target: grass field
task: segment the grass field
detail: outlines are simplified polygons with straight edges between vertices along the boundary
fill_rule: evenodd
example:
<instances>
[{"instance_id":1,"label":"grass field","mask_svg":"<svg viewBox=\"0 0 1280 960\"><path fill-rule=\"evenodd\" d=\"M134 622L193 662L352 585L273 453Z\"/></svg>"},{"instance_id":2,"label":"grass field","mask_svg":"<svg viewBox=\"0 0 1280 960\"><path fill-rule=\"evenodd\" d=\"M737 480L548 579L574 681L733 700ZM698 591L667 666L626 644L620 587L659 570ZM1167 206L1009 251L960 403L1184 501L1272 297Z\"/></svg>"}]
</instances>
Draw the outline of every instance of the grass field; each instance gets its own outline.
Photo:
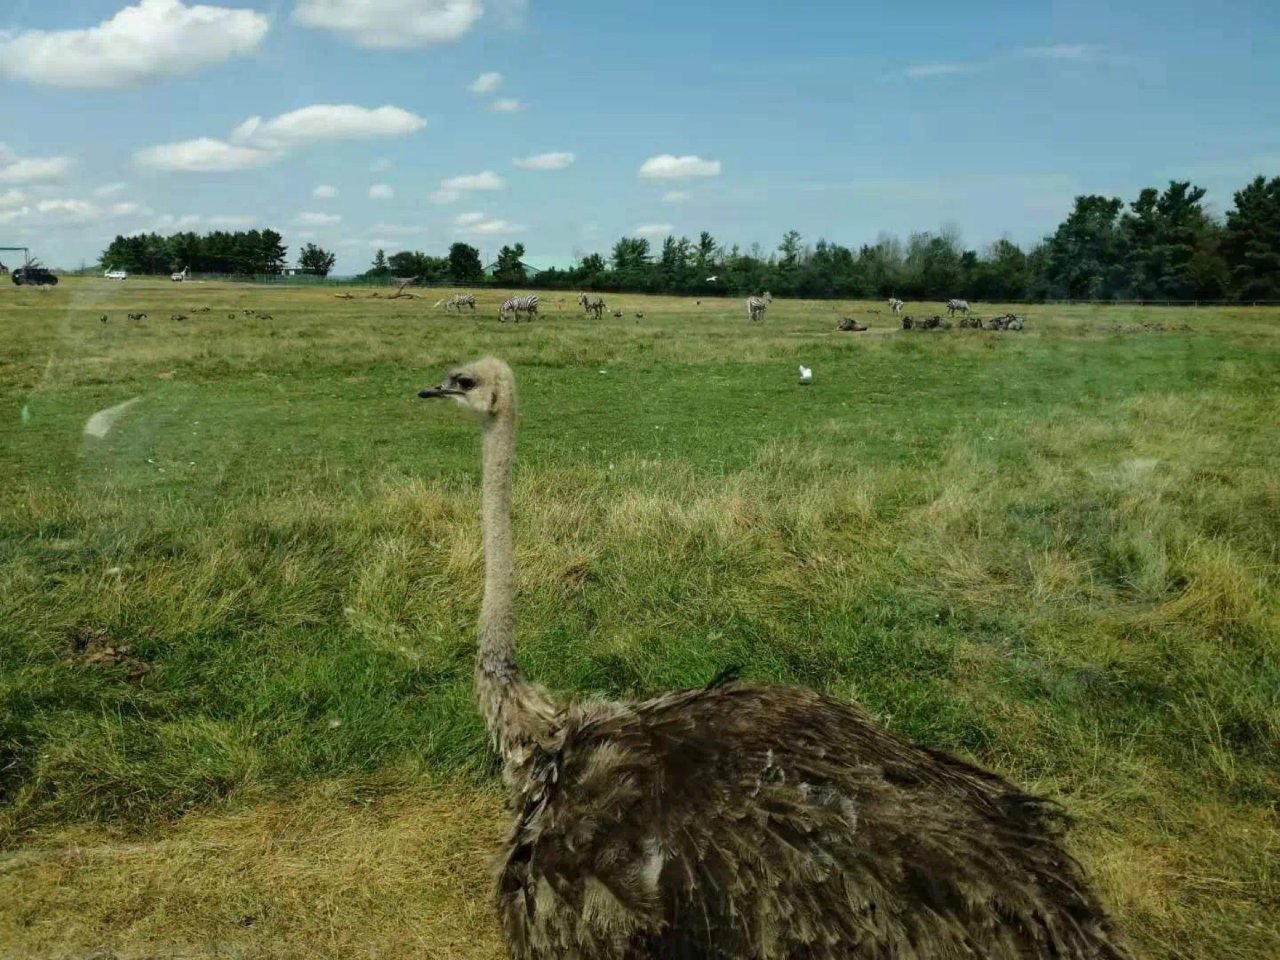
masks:
<instances>
[{"instance_id":1,"label":"grass field","mask_svg":"<svg viewBox=\"0 0 1280 960\"><path fill-rule=\"evenodd\" d=\"M0 288L0 957L288 956L497 958L501 953L489 908L486 857L504 828L500 800L469 690L472 625L480 594L476 433L454 413L413 399L452 362L491 351L517 368L524 412L515 504L522 664L533 677L562 692L638 695L704 682L731 664L752 680L803 682L858 701L910 737L969 756L1063 802L1080 820L1073 845L1142 957L1274 960L1280 942L1280 310L1030 307L1026 332L900 332L882 305L776 301L763 325L748 326L741 301L607 297L626 317L590 322L549 294L538 323L498 325L493 294L475 317L449 317L420 300L335 299L330 291L72 280L52 291ZM103 434L84 433L91 414L137 398ZM842 313L871 322L868 334L836 333ZM1191 326L1189 331L1142 331L1142 321ZM814 385L797 385L797 364L814 368Z\"/></svg>"}]
</instances>

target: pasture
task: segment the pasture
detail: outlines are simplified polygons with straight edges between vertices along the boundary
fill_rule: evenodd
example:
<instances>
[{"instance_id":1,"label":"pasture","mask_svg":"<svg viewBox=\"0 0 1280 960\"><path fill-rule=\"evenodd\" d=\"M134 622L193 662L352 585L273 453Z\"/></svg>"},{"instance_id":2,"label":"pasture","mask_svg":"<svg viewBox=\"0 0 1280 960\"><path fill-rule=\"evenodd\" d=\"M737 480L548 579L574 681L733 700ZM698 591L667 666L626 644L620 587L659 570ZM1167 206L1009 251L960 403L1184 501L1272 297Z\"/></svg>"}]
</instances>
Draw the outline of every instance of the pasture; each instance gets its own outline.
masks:
<instances>
[{"instance_id":1,"label":"pasture","mask_svg":"<svg viewBox=\"0 0 1280 960\"><path fill-rule=\"evenodd\" d=\"M481 588L477 437L455 413L413 398L452 362L491 352L510 361L521 381L523 419L515 499L521 661L531 677L559 691L630 696L704 683L731 664L751 680L799 682L859 701L895 730L979 761L1065 804L1078 820L1072 845L1141 957L1264 960L1280 956L1280 310L1028 306L1025 332L901 331L884 304L774 301L763 324L748 324L742 300L604 296L624 317L585 320L571 293L546 293L538 322L498 324L499 293L483 293L476 316L431 309L441 291L399 301L323 290L82 279L48 290L0 290L0 956L418 956L494 960L501 954L489 900L488 858L505 824L492 761L470 699L472 628ZM836 331L843 315L871 324L865 334ZM134 400L85 433L91 415ZM797 384L798 364L814 369L813 385Z\"/></svg>"}]
</instances>

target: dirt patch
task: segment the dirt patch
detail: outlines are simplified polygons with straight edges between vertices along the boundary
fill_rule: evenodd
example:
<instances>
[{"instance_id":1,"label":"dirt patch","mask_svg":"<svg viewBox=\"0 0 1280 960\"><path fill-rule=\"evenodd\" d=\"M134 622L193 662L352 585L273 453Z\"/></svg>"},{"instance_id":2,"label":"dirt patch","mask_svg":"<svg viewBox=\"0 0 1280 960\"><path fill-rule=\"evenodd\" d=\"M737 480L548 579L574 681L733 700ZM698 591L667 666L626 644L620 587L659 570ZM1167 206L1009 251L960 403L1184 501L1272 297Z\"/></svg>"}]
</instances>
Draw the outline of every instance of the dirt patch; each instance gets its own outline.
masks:
<instances>
[{"instance_id":1,"label":"dirt patch","mask_svg":"<svg viewBox=\"0 0 1280 960\"><path fill-rule=\"evenodd\" d=\"M139 681L152 671L151 666L138 656L131 644L117 642L104 629L82 625L69 632L68 640L71 651L66 663L74 667L110 670L118 669L128 679L135 682Z\"/></svg>"}]
</instances>

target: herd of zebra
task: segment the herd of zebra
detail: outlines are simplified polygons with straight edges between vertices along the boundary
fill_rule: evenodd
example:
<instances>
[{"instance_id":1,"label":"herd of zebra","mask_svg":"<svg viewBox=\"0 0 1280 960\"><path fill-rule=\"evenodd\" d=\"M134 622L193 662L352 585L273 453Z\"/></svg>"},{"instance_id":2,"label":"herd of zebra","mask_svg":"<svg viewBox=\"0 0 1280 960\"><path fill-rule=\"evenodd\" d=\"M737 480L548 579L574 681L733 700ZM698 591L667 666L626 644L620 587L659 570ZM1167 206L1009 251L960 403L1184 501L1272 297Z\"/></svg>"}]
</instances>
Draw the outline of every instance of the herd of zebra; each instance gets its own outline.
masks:
<instances>
[{"instance_id":1,"label":"herd of zebra","mask_svg":"<svg viewBox=\"0 0 1280 960\"><path fill-rule=\"evenodd\" d=\"M499 320L504 323L509 317L518 323L522 316L528 322L538 316L539 299L537 295L523 295L509 298L500 305ZM767 309L773 301L772 295L766 290L761 296L751 295L746 301L748 320L752 322L763 322ZM580 293L576 301L587 314L599 320L607 306L601 297ZM474 312L476 308L476 296L469 294L459 294L438 302L437 306L443 305L446 311L455 310L461 313L464 306L468 307ZM965 299L949 299L946 305L948 316L954 316L957 312L967 316L972 308ZM901 315L906 302L898 298L890 298L887 303L894 315ZM614 316L621 316L621 312L615 312Z\"/></svg>"},{"instance_id":2,"label":"herd of zebra","mask_svg":"<svg viewBox=\"0 0 1280 960\"><path fill-rule=\"evenodd\" d=\"M539 316L539 298L536 294L510 297L502 303L499 310L499 320L504 323L509 317L518 323L522 317L528 322ZM437 302L436 306L443 306L446 311L453 310L461 313L464 306L470 308L474 312L476 308L476 296L469 294L452 295L444 300ZM578 302L587 314L599 320L607 306L602 298L581 293L578 297Z\"/></svg>"},{"instance_id":3,"label":"herd of zebra","mask_svg":"<svg viewBox=\"0 0 1280 960\"><path fill-rule=\"evenodd\" d=\"M949 316L953 316L958 312L968 316L971 309L967 300L961 299L951 299L947 301L946 307ZM890 298L887 303L893 314L900 315L903 311L905 304L903 300L896 298Z\"/></svg>"}]
</instances>

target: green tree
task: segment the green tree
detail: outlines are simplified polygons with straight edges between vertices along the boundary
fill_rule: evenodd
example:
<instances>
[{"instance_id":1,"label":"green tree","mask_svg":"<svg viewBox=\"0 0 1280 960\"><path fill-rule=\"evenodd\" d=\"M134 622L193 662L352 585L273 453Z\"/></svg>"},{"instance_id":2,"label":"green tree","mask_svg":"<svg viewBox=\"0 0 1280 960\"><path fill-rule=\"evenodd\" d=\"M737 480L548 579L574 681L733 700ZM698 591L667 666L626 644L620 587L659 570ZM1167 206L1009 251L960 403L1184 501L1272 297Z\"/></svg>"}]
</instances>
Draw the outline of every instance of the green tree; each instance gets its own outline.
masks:
<instances>
[{"instance_id":1,"label":"green tree","mask_svg":"<svg viewBox=\"0 0 1280 960\"><path fill-rule=\"evenodd\" d=\"M265 229L259 236L259 242L255 266L258 272L277 275L283 273L287 260L287 248L280 233L270 229Z\"/></svg>"},{"instance_id":2,"label":"green tree","mask_svg":"<svg viewBox=\"0 0 1280 960\"><path fill-rule=\"evenodd\" d=\"M1234 208L1227 213L1222 249L1229 272L1231 286L1237 296L1247 299L1280 299L1280 176L1269 180L1260 176L1234 195Z\"/></svg>"},{"instance_id":3,"label":"green tree","mask_svg":"<svg viewBox=\"0 0 1280 960\"><path fill-rule=\"evenodd\" d=\"M370 270L366 272L365 277L385 277L390 276L391 270L384 250L380 248L376 251Z\"/></svg>"},{"instance_id":4,"label":"green tree","mask_svg":"<svg viewBox=\"0 0 1280 960\"><path fill-rule=\"evenodd\" d=\"M967 297L988 301L1000 301L1021 299L1027 296L1030 277L1027 255L1015 244L1006 238L1002 238L989 246L969 271Z\"/></svg>"},{"instance_id":5,"label":"green tree","mask_svg":"<svg viewBox=\"0 0 1280 960\"><path fill-rule=\"evenodd\" d=\"M321 248L313 243L307 243L300 253L298 260L298 267L321 277L327 277L332 270L336 262L336 256L332 253Z\"/></svg>"},{"instance_id":6,"label":"green tree","mask_svg":"<svg viewBox=\"0 0 1280 960\"><path fill-rule=\"evenodd\" d=\"M613 267L612 280L617 288L642 291L650 289L652 284L651 275L652 260L649 241L641 237L622 237L615 243L611 256Z\"/></svg>"},{"instance_id":7,"label":"green tree","mask_svg":"<svg viewBox=\"0 0 1280 960\"><path fill-rule=\"evenodd\" d=\"M694 253L695 262L698 273L704 275L700 279L705 280L706 272L714 269L715 265L717 245L715 240L709 232L702 231L697 242Z\"/></svg>"},{"instance_id":8,"label":"green tree","mask_svg":"<svg viewBox=\"0 0 1280 960\"><path fill-rule=\"evenodd\" d=\"M1124 270L1121 261L1117 220L1124 201L1097 195L1076 196L1073 210L1047 241L1045 255L1045 278L1053 295L1071 298L1110 299L1123 284Z\"/></svg>"},{"instance_id":9,"label":"green tree","mask_svg":"<svg viewBox=\"0 0 1280 960\"><path fill-rule=\"evenodd\" d=\"M455 283L462 284L478 283L483 280L483 266L478 249L465 243L456 242L451 245L448 255L448 267L447 272L449 279Z\"/></svg>"},{"instance_id":10,"label":"green tree","mask_svg":"<svg viewBox=\"0 0 1280 960\"><path fill-rule=\"evenodd\" d=\"M526 272L522 260L525 253L524 244L518 243L513 246L504 246L500 249L495 267L494 278L496 283L506 286L516 286L523 285L526 281Z\"/></svg>"},{"instance_id":11,"label":"green tree","mask_svg":"<svg viewBox=\"0 0 1280 960\"><path fill-rule=\"evenodd\" d=\"M1159 298L1185 299L1220 296L1226 283L1226 266L1219 253L1220 228L1206 213L1201 203L1206 191L1185 181L1172 181L1162 194L1153 188L1144 189L1119 222L1119 249L1123 263L1128 296L1142 299Z\"/></svg>"},{"instance_id":12,"label":"green tree","mask_svg":"<svg viewBox=\"0 0 1280 960\"><path fill-rule=\"evenodd\" d=\"M436 282L444 278L448 270L448 262L446 258L434 257L419 251L401 251L392 255L388 260L388 268L391 276L401 278L411 278L424 283Z\"/></svg>"}]
</instances>

